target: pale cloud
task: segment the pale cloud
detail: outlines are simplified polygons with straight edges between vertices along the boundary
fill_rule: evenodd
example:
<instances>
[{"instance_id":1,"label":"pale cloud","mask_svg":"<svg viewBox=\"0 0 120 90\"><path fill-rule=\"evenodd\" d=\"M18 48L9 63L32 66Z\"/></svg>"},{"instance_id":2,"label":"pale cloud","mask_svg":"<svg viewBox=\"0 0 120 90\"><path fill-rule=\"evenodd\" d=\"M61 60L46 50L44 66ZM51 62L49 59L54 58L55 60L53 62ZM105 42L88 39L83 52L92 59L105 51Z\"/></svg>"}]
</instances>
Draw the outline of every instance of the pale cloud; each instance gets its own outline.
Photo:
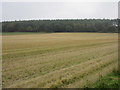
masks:
<instances>
[{"instance_id":1,"label":"pale cloud","mask_svg":"<svg viewBox=\"0 0 120 90\"><path fill-rule=\"evenodd\" d=\"M3 2L2 11L3 9L3 16L2 20L23 20L28 19L26 20L33 19L73 19L96 18L117 18L118 16L118 3L116 2L10 2Z\"/></svg>"},{"instance_id":2,"label":"pale cloud","mask_svg":"<svg viewBox=\"0 0 120 90\"><path fill-rule=\"evenodd\" d=\"M119 0L1 0L4 2L119 2Z\"/></svg>"}]
</instances>

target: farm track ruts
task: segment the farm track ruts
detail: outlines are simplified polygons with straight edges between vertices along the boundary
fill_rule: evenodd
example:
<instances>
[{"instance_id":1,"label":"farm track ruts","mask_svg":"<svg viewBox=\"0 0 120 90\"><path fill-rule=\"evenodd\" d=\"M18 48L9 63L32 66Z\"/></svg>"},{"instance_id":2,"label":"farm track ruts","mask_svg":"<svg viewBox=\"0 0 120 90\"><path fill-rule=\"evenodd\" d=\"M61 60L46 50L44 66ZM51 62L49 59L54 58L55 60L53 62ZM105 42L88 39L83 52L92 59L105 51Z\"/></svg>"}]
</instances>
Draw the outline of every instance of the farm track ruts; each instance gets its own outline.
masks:
<instances>
[{"instance_id":1,"label":"farm track ruts","mask_svg":"<svg viewBox=\"0 0 120 90\"><path fill-rule=\"evenodd\" d=\"M61 34L49 34L33 35L35 37L31 37L32 35L19 35L15 35L15 39L13 34L13 36L7 36L3 37L4 42L3 43L4 47L3 48L3 87L29 87L29 88L33 87L37 88L38 87L52 87L50 88L57 87L84 87L87 83L88 85L88 81L93 83L100 78L98 74L95 79L91 79L88 77L92 77L99 73L101 73L103 76L109 73L116 67L118 56L118 49L117 34L98 34L96 35L95 33L91 34L85 34L85 36L88 36L88 40L82 33L76 34L63 33ZM32 45L27 46L30 42ZM81 85L80 82L84 82ZM14 45L14 47L12 46L10 45ZM109 67L109 69L106 68ZM42 37L45 36L47 37ZM10 41L13 40L15 41ZM36 47L31 47L34 46ZM87 79L84 78L86 77Z\"/></svg>"},{"instance_id":2,"label":"farm track ruts","mask_svg":"<svg viewBox=\"0 0 120 90\"><path fill-rule=\"evenodd\" d=\"M111 50L114 50L110 47L117 47L113 45L115 44L112 44L112 46L104 46L104 48L96 48L99 46L95 47L91 47L93 48L89 47L89 51L88 49L87 51L88 48L85 48L81 49L80 48L81 52L79 52L79 49L70 51L59 53L54 53L51 55L46 55L39 57L40 56L36 57L35 56L36 60L36 62L35 62L32 61L34 60L29 59L29 61L33 62L33 63L30 64L28 65L31 66L31 64L33 65L34 62L34 64L34 65L41 64L48 63L52 60L50 60L51 56L52 58L57 56L57 59L60 59L65 57L70 58L74 57L74 56L78 57L76 56L81 55L91 53L91 54L96 52L97 50L98 53L102 52L102 50L106 49L107 51L108 49L107 54L109 50L109 53L111 53L111 51L114 52ZM28 62L25 64L25 63L24 61L24 66L20 65L20 66L24 68L25 66L26 68L26 65ZM12 63L13 61L12 67L14 63L13 59L12 61L9 62ZM27 57L23 57L23 58L27 59L29 57L25 58ZM104 55L104 53L107 53L105 52L104 52L101 54ZM22 59L19 63L23 62ZM10 65L8 69L9 71L10 69ZM49 58L49 61L48 58L46 56L50 57ZM39 60L38 62L37 60L38 58ZM39 61L41 61L40 58L41 60L42 58L42 62ZM46 60L43 61L44 58ZM114 51L116 51L115 49ZM16 62L15 64L17 64ZM70 55L72 56L69 56Z\"/></svg>"},{"instance_id":3,"label":"farm track ruts","mask_svg":"<svg viewBox=\"0 0 120 90\"><path fill-rule=\"evenodd\" d=\"M6 76L7 74L7 78L11 77L11 75L11 74L9 74L12 70L12 76L14 79L19 78L18 81L22 79L25 79L26 81L26 75L29 80L30 76L32 79L34 74L34 78L36 76L38 76L48 73L57 69L58 70L62 68L68 67L78 64L82 62L86 62L88 60L93 58L97 58L101 56L102 57L107 54L110 55L108 54L113 53L116 51L112 49L109 48L114 47L116 46L111 45L113 46L106 46L103 48L99 48L99 49L94 47L90 48L88 49L90 50L84 49L84 53L81 49L82 53L79 53L79 50L77 51L72 52L68 53L63 53L60 55L59 53L57 56L58 57L53 60L53 57L57 57L55 56L57 55L53 56L52 56L48 58L45 55L44 58L45 59L41 58L43 59L37 58L39 59L35 61L37 62L31 62L33 63L26 62L26 65L24 61L19 65L15 65L18 64L21 63L16 61L17 62L15 63L11 61L11 64L9 66L4 65L6 69L4 69L5 71ZM93 55L96 54L96 52L100 52L98 53L97 54L100 54L95 56ZM103 51L104 49L108 51L106 52L102 52ZM12 79L9 81L14 82L12 81L11 81L13 79L11 78ZM37 74L33 73L36 72L37 72ZM83 55L86 54L86 56ZM28 73L25 72L28 71ZM41 73L40 71L41 68ZM101 55L101 51L102 53ZM45 60L43 61L41 60ZM63 56L64 55L66 56ZM60 60L62 61L59 61ZM70 63L71 62L73 63ZM8 67L8 70L7 68ZM32 71L29 71L30 70ZM19 76L20 75L22 76Z\"/></svg>"},{"instance_id":4,"label":"farm track ruts","mask_svg":"<svg viewBox=\"0 0 120 90\"><path fill-rule=\"evenodd\" d=\"M116 56L116 52L114 55L114 57L110 55L106 57L106 56L102 58L103 60L102 60L98 58L97 60L95 59L96 60L92 60L85 62L78 64L80 65L76 65L66 68L65 68L58 70L52 72L45 75L34 78L30 80L25 80L27 81L22 82L22 86L20 83L20 86L15 84L17 88L18 87L21 87L25 85L25 86L29 85L31 88L31 86L34 87L36 86L37 88L37 86L42 87L44 87L45 84L49 83L58 87L62 86L63 85L65 85L65 83L61 83L67 81L66 84L69 84L74 82L74 78L75 80L79 80L80 78L85 76L86 75L90 75L88 74L103 68L110 64L114 63L112 62L117 62L117 60L115 60ZM58 85L61 84L63 84L59 86L55 85L56 84L57 81ZM35 86L30 85L32 84L35 83ZM104 60L105 58L107 60ZM14 87L14 86L15 85L11 86ZM51 82L52 82L52 84L50 83ZM35 82L39 82L37 83ZM109 57L110 56L112 57ZM112 59L109 59L110 58ZM86 66L88 67L85 67ZM39 83L40 82L40 85Z\"/></svg>"}]
</instances>

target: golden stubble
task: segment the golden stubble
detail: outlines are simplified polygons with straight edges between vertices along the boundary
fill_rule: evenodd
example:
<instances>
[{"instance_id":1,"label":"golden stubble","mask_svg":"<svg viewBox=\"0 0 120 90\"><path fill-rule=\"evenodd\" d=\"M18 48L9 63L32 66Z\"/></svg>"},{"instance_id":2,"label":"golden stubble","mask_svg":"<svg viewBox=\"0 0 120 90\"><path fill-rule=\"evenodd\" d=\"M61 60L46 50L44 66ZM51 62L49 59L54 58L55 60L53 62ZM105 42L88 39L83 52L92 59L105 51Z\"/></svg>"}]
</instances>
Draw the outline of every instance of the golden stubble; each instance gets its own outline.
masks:
<instances>
[{"instance_id":1,"label":"golden stubble","mask_svg":"<svg viewBox=\"0 0 120 90\"><path fill-rule=\"evenodd\" d=\"M100 75L104 76L109 73L114 69L118 59L118 34L112 33L53 33L47 34L38 34L16 35L6 35L2 36L3 40L2 44L3 46L2 51L3 49L3 87L19 87L24 88L29 87L27 88L51 87L51 88L58 87L85 87L83 86L90 84L88 83L93 83L100 78ZM93 77L97 77L93 79L92 80Z\"/></svg>"}]
</instances>

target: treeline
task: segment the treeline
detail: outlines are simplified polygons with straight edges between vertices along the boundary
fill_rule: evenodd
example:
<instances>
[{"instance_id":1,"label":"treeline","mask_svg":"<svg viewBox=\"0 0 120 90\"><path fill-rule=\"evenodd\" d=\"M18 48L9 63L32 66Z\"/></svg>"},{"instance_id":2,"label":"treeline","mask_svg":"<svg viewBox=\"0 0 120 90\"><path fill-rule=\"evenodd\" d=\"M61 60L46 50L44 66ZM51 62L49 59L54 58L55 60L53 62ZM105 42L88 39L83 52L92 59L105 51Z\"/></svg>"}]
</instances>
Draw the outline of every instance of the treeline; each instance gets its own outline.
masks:
<instances>
[{"instance_id":1,"label":"treeline","mask_svg":"<svg viewBox=\"0 0 120 90\"><path fill-rule=\"evenodd\" d=\"M2 22L2 31L5 32L109 32L107 33L112 32L116 32L114 33L118 32L118 20L116 19L111 19L113 20L107 19L73 19L69 20L71 19L66 20L62 19L64 20L34 20L24 21L26 20L22 21L10 21Z\"/></svg>"}]
</instances>

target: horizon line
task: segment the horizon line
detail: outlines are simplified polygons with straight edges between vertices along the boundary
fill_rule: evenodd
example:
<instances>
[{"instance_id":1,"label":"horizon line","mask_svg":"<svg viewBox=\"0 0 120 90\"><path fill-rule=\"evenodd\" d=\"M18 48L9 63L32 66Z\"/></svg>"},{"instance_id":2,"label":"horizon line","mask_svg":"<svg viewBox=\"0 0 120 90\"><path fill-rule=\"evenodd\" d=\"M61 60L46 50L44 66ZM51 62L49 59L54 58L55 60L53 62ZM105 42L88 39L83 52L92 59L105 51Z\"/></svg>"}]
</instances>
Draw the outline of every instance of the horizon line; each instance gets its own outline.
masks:
<instances>
[{"instance_id":1,"label":"horizon line","mask_svg":"<svg viewBox=\"0 0 120 90\"><path fill-rule=\"evenodd\" d=\"M0 22L6 22L19 21L26 21L39 20L81 20L90 19L88 20L93 19L100 19L102 20L107 19L105 20L110 19L108 20L120 19L118 18L60 18L56 19L58 18L52 19L48 19L50 18L46 19L48 18L44 19L26 19L14 20L3 20Z\"/></svg>"}]
</instances>

